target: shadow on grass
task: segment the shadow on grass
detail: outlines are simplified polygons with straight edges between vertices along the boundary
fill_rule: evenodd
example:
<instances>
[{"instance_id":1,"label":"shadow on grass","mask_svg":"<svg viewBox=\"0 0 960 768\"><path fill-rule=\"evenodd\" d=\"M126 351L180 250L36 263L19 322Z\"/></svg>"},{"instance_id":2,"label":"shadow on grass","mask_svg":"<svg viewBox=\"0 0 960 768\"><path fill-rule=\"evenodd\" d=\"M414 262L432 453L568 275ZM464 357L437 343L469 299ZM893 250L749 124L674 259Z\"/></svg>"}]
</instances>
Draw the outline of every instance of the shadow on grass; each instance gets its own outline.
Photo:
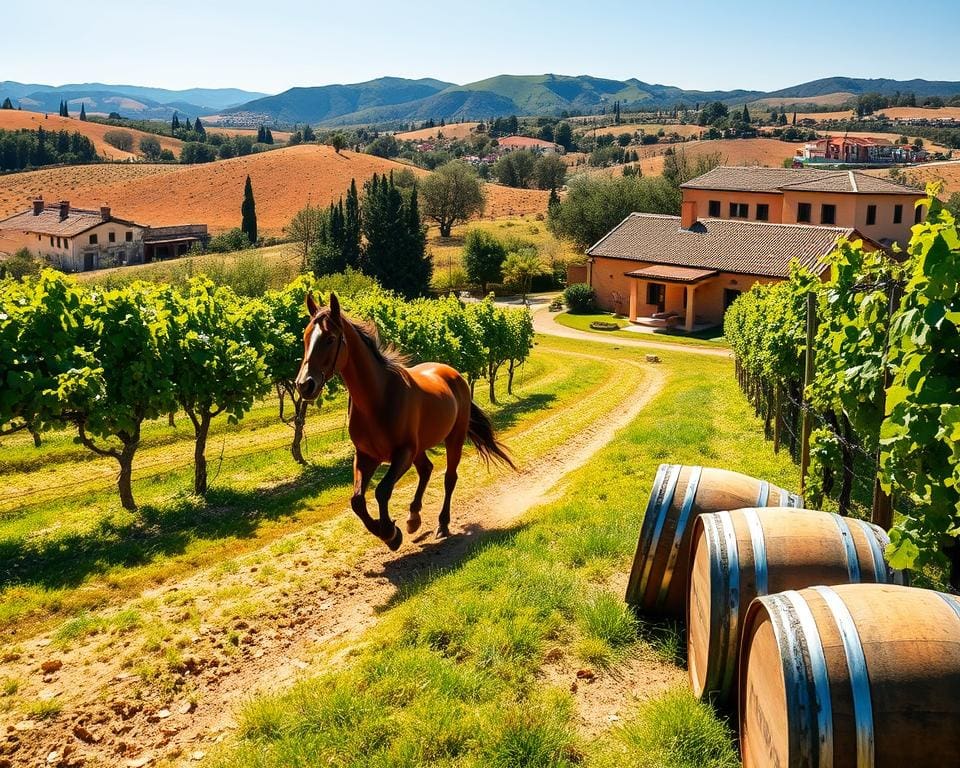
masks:
<instances>
[{"instance_id":1,"label":"shadow on grass","mask_svg":"<svg viewBox=\"0 0 960 768\"><path fill-rule=\"evenodd\" d=\"M227 487L212 487L204 499L185 495L162 505L143 505L132 520L120 515L106 517L90 530L58 536L0 540L0 589L18 585L32 585L52 589L77 587L92 575L103 573L117 567L129 568L146 565L158 559L183 554L192 541L253 537L262 522L294 517L304 499L334 488L343 487L345 508L352 482L352 456L335 462L301 468L294 477L268 490L241 491ZM549 407L556 398L550 394L522 395L499 407L492 418L498 429L504 429L516 423L522 415Z\"/></svg>"},{"instance_id":2,"label":"shadow on grass","mask_svg":"<svg viewBox=\"0 0 960 768\"><path fill-rule=\"evenodd\" d=\"M305 467L289 481L265 491L240 491L228 488L211 488L205 499L185 495L161 506L144 505L134 518L126 520L103 519L91 530L50 538L0 541L0 588L28 584L54 589L80 586L91 574L102 573L116 567L133 567L145 565L159 558L181 555L192 541L252 537L262 522L295 516L300 501L334 487L349 487L352 480L352 457L330 464Z\"/></svg>"}]
</instances>

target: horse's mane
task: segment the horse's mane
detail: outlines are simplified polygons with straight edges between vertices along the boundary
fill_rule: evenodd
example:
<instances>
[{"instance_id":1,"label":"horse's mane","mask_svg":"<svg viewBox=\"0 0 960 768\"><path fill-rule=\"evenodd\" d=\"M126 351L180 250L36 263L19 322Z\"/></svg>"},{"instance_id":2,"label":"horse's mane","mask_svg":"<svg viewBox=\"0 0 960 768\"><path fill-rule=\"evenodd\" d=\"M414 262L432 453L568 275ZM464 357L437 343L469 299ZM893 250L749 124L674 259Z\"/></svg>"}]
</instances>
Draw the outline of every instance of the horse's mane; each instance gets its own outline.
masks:
<instances>
[{"instance_id":1,"label":"horse's mane","mask_svg":"<svg viewBox=\"0 0 960 768\"><path fill-rule=\"evenodd\" d=\"M345 321L350 323L359 336L376 360L389 370L397 372L402 372L409 362L409 358L394 346L381 341L377 327L373 322L348 319L344 317Z\"/></svg>"}]
</instances>

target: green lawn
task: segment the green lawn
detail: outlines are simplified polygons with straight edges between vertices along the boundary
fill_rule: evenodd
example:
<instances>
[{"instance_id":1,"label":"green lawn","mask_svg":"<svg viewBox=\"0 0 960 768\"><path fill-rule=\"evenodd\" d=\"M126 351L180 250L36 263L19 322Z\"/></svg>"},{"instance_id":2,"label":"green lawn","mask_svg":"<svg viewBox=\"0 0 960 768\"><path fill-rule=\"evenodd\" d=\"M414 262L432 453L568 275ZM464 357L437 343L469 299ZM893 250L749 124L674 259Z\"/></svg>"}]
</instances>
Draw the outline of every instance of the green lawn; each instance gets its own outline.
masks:
<instances>
[{"instance_id":1,"label":"green lawn","mask_svg":"<svg viewBox=\"0 0 960 768\"><path fill-rule=\"evenodd\" d=\"M597 330L590 327L590 322L614 322L621 328L628 326L629 322L625 317L608 313L584 314L573 314L569 312L562 312L554 317L557 323L572 328L589 332L643 341L655 341L700 346L725 346L722 326L687 334L681 331L673 331L661 330L655 333L647 334L629 331L611 331Z\"/></svg>"},{"instance_id":2,"label":"green lawn","mask_svg":"<svg viewBox=\"0 0 960 768\"><path fill-rule=\"evenodd\" d=\"M611 443L565 481L563 498L535 509L507 531L480 536L469 555L455 568L425 578L368 633L349 659L326 669L322 658L316 662L316 674L282 695L255 698L245 709L237 739L212 758L212 764L224 768L252 766L603 766L737 766L729 729L679 683L637 705L623 722L605 725L599 734L587 735L578 727L577 694L569 689L576 670L588 667L616 677L619 670L655 672L673 666L681 641L677 629L636 619L623 603L621 591L638 536L645 501L658 464L665 461L720 466L766 478L793 489L798 485L798 471L786 455L774 456L753 413L737 390L729 360L686 356L679 351L662 355L667 384L638 418ZM575 349L612 360L642 360L642 351L550 339L551 348ZM552 682L543 670L560 666L568 675Z\"/></svg>"}]
</instances>

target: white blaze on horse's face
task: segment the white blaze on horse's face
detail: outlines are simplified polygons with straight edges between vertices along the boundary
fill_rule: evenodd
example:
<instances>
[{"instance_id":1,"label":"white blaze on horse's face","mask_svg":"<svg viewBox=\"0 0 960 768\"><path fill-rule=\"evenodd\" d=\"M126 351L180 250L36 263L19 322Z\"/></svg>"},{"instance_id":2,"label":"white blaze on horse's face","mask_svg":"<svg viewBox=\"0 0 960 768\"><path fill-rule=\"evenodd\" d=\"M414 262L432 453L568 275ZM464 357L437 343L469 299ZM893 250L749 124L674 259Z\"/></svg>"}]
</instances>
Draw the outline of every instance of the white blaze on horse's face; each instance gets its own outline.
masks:
<instances>
[{"instance_id":1,"label":"white blaze on horse's face","mask_svg":"<svg viewBox=\"0 0 960 768\"><path fill-rule=\"evenodd\" d=\"M325 333L318 319L314 319L309 331L305 336L305 353L295 383L299 392L304 399L309 400L315 399L324 383L320 380L323 375L319 368L319 361L315 361L315 354L322 345Z\"/></svg>"}]
</instances>

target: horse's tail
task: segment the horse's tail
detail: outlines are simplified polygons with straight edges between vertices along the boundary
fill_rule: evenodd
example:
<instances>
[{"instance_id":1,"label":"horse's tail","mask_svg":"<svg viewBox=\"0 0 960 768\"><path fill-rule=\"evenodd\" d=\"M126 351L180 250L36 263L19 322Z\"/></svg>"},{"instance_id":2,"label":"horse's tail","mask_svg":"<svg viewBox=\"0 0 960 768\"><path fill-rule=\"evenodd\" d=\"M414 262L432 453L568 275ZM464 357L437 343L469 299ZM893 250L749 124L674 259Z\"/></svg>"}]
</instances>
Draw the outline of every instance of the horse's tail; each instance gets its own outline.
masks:
<instances>
[{"instance_id":1,"label":"horse's tail","mask_svg":"<svg viewBox=\"0 0 960 768\"><path fill-rule=\"evenodd\" d=\"M496 439L492 423L489 418L475 403L471 402L468 436L485 462L489 465L491 459L504 464L516 470L516 468L505 446Z\"/></svg>"}]
</instances>

